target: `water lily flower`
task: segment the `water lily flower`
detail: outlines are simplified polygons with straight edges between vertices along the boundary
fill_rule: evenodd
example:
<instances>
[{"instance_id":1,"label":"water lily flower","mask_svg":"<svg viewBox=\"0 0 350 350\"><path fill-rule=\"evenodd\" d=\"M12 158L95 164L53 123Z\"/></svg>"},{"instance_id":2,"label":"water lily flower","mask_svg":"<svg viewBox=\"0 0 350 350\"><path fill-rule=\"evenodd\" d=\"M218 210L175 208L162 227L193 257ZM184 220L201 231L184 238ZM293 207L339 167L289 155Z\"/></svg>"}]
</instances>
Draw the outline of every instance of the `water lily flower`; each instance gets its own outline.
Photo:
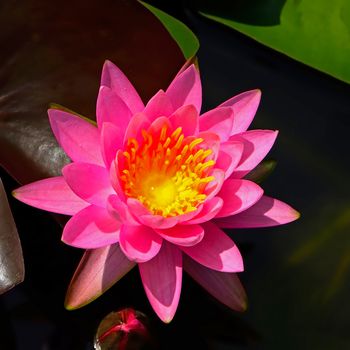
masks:
<instances>
[{"instance_id":1,"label":"water lily flower","mask_svg":"<svg viewBox=\"0 0 350 350\"><path fill-rule=\"evenodd\" d=\"M222 229L272 226L286 223L298 219L298 213L284 202L263 195L261 186L243 178L261 162L271 148L277 136L277 131L265 130L247 130L256 112L261 96L259 89L245 92L226 101L216 108L200 115L202 98L200 76L194 65L182 69L165 91L159 90L145 105L129 80L113 63L105 61L97 103L97 124L65 111L54 109L48 111L50 123L55 137L72 161L62 169L62 176L45 179L21 187L13 193L16 198L30 205L49 211L73 216L63 229L62 241L71 246L87 249L69 288L76 291L77 301L70 298L66 302L68 308L80 307L96 297L95 292L100 288L101 293L137 264L146 294L154 310L165 323L173 318L179 302L183 269L215 297L231 308L241 310L245 308L245 294L235 273L243 271L242 257L236 245ZM108 286L100 287L108 278ZM90 279L94 269L94 284Z\"/></svg>"}]
</instances>

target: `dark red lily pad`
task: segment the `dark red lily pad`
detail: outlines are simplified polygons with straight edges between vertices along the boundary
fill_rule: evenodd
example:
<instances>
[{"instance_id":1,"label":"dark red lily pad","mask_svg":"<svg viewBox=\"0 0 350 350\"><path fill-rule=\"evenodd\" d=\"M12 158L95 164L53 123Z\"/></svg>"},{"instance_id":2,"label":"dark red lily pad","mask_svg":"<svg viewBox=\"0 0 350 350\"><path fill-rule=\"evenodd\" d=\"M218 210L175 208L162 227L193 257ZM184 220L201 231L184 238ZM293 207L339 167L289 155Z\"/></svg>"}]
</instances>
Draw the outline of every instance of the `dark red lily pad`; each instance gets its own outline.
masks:
<instances>
[{"instance_id":1,"label":"dark red lily pad","mask_svg":"<svg viewBox=\"0 0 350 350\"><path fill-rule=\"evenodd\" d=\"M69 161L57 144L48 125L46 111L50 103L54 102L94 119L96 98L99 86L100 72L105 59L111 60L121 68L137 88L144 101L160 88L165 88L184 62L184 58L178 46L156 17L136 1L109 0L91 1L68 0L56 1L24 1L19 7L17 1L5 1L0 6L0 44L2 52L0 62L0 163L19 183L26 183L45 177L59 174L62 166Z\"/></svg>"}]
</instances>

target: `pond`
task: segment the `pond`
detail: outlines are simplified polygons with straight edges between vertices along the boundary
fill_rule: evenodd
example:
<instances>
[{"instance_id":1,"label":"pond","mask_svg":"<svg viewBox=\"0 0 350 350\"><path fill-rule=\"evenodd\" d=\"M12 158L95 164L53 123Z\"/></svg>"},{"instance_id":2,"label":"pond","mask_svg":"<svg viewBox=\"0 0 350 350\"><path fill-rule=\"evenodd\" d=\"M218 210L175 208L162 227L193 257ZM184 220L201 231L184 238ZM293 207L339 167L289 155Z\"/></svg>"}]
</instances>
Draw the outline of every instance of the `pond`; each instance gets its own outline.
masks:
<instances>
[{"instance_id":1,"label":"pond","mask_svg":"<svg viewBox=\"0 0 350 350\"><path fill-rule=\"evenodd\" d=\"M89 305L74 311L67 311L63 305L66 289L83 252L60 242L62 217L55 216L25 205L12 198L10 192L19 185L11 175L17 171L11 162L6 163L1 175L21 240L26 272L25 281L0 297L0 349L92 350L95 333L100 322L110 312L130 307L147 315L153 340L150 347L162 349L345 349L349 347L350 305L348 298L350 290L350 218L348 174L350 170L348 139L350 108L350 89L349 85L262 45L238 32L211 21L179 3L158 5L187 24L196 35L200 43L198 59L203 88L203 112L211 109L238 93L257 88L262 90L262 99L251 129L279 130L278 138L267 158L278 161L275 170L261 185L266 194L286 202L301 212L301 218L293 223L276 227L248 229L232 229L226 231L239 247L244 261L244 272L238 273L248 297L249 307L244 313L235 312L220 304L186 274L183 277L182 294L176 315L170 324L164 324L157 318L146 297L137 269L131 271L102 296ZM54 90L59 91L57 102L70 108L83 106L80 112L89 115L93 109L93 100L84 105L84 94L79 91L84 85L81 68L78 86L71 85L71 91L78 91L79 96L72 97L62 93L60 83L50 90L50 103L55 97ZM16 72L11 65L11 76L2 73L1 80L7 84L1 93L6 93L6 86L12 87L11 78L18 84L21 71ZM97 89L87 77L88 95L93 97ZM154 90L155 82L143 89L143 96L149 97ZM36 106L44 116L43 107L24 101L23 106ZM140 85L149 76L147 72L137 81ZM25 175L29 163L23 162L23 180ZM83 61L91 74L90 61ZM26 49L19 41L14 47ZM30 90L26 90L19 98L28 96ZM53 69L62 62L52 62ZM127 54L118 51L117 57ZM139 74L131 69L132 76ZM33 130L32 136L38 138Z\"/></svg>"}]
</instances>

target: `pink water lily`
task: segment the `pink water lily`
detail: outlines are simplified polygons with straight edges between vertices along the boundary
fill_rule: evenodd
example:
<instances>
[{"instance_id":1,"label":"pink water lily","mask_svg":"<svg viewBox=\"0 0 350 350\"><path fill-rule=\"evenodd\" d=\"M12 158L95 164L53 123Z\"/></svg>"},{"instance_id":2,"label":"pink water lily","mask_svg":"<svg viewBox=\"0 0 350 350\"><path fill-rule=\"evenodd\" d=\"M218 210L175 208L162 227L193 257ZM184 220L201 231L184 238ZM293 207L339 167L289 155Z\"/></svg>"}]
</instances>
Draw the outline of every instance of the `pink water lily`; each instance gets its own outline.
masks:
<instances>
[{"instance_id":1,"label":"pink water lily","mask_svg":"<svg viewBox=\"0 0 350 350\"><path fill-rule=\"evenodd\" d=\"M80 307L97 297L137 264L145 291L152 307L165 323L173 318L179 302L183 268L214 297L233 309L243 310L245 306L245 294L236 275L243 270L242 257L236 245L222 229L272 226L286 223L298 219L298 213L285 203L263 195L262 187L243 178L261 162L271 148L277 136L277 131L263 130L247 130L256 112L261 96L259 89L245 92L228 100L216 108L200 115L202 94L199 73L193 65L181 70L165 91L160 90L145 105L128 79L113 63L108 61L104 64L97 104L97 125L70 113L55 108L48 111L52 129L57 140L72 161L62 169L62 176L45 179L21 187L14 192L16 198L32 206L53 212L72 216L63 230L62 241L72 246L87 249L71 283L66 302L68 308Z\"/></svg>"}]
</instances>

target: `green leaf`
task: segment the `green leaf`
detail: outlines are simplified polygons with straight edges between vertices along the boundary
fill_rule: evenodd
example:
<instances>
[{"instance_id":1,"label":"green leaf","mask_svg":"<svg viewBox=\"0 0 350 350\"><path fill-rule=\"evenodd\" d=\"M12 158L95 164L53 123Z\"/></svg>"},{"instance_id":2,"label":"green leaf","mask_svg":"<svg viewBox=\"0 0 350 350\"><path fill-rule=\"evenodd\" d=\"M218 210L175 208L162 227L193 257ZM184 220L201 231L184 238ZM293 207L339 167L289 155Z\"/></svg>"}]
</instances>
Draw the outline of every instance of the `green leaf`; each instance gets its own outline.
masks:
<instances>
[{"instance_id":1,"label":"green leaf","mask_svg":"<svg viewBox=\"0 0 350 350\"><path fill-rule=\"evenodd\" d=\"M266 1L252 0L248 2L249 6L241 1L231 1L218 0L214 1L198 2L198 8L201 14L213 20L221 23L239 31L260 42L301 62L346 82L350 84L350 2L346 0L329 1L325 0L270 0Z\"/></svg>"},{"instance_id":2,"label":"green leaf","mask_svg":"<svg viewBox=\"0 0 350 350\"><path fill-rule=\"evenodd\" d=\"M141 1L138 1L142 4L154 14L162 23L179 46L183 53L185 58L188 59L196 55L200 45L198 39L194 34L185 24L173 17L151 5Z\"/></svg>"}]
</instances>

